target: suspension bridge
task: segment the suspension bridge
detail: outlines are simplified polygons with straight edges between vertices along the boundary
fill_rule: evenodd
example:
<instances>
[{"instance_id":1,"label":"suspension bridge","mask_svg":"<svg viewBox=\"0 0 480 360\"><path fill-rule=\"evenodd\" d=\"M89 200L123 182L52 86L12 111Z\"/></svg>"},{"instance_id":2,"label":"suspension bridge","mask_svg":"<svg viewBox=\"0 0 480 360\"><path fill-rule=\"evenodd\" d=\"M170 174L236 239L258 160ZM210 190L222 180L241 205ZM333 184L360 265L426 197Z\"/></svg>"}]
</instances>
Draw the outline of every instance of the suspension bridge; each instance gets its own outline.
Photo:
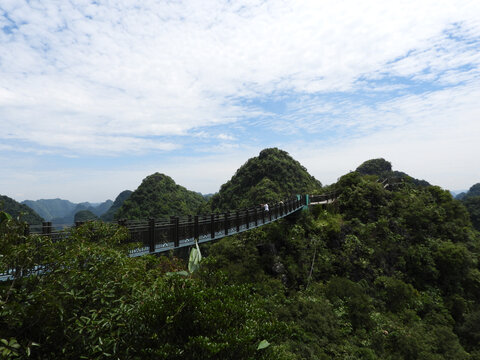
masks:
<instances>
[{"instance_id":1,"label":"suspension bridge","mask_svg":"<svg viewBox=\"0 0 480 360\"><path fill-rule=\"evenodd\" d=\"M212 241L260 227L291 215L307 208L312 205L329 204L333 202L335 198L333 194L323 194L321 195L298 195L277 203L269 205L268 211L261 207L256 207L228 212L180 217L175 216L165 219L129 220L119 220L117 225L126 227L129 233L128 242L140 245L131 251L129 256L134 257L165 252L191 246L198 242L199 244ZM54 229L51 222L44 222L40 228L31 228L29 233L35 233L50 237L58 241L70 235L71 227L60 231ZM0 274L0 282L13 278L15 270L12 269ZM39 268L29 271L36 273L42 272L40 265ZM80 227L83 223L76 223Z\"/></svg>"}]
</instances>

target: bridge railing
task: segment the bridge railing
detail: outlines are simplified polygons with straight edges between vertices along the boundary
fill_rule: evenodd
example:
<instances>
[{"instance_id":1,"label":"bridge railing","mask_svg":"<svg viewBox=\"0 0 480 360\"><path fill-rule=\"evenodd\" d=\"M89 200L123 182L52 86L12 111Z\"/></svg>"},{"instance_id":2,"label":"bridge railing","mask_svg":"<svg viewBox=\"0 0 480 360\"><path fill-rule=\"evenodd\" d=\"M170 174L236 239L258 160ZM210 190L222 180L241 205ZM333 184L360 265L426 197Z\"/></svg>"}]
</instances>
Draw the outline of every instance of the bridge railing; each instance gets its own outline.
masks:
<instances>
[{"instance_id":1,"label":"bridge railing","mask_svg":"<svg viewBox=\"0 0 480 360\"><path fill-rule=\"evenodd\" d=\"M265 211L263 207L258 207L221 213L179 217L173 216L168 219L126 220L120 220L117 225L127 227L129 234L127 242L139 244L130 254L132 257L161 252L192 245L196 240L200 243L222 238L226 236L243 232L253 228L259 227L286 216L303 208L307 203L307 196L299 196L270 205L269 211ZM54 241L69 238L73 228L67 228L60 231L54 229L51 222L46 222L40 227L31 227L29 233L49 237ZM23 270L21 276L48 271L48 267L41 258L41 248L37 252L40 257L36 265L31 269ZM16 269L9 269L3 273L0 273L0 281L10 279L19 275ZM83 223L76 223L77 227Z\"/></svg>"},{"instance_id":2,"label":"bridge railing","mask_svg":"<svg viewBox=\"0 0 480 360\"><path fill-rule=\"evenodd\" d=\"M184 216L180 217L172 216L166 219L124 220L118 221L118 225L126 227L129 232L128 242L139 243L140 247L131 252L133 257L147 253L153 253L165 251L175 248L191 245L196 239L200 242L205 242L248 230L255 227L261 226L296 211L306 204L306 196L296 196L269 206L269 211L265 211L263 207L257 207L221 213ZM44 222L41 227L30 227L30 233L35 233L60 239L69 236L72 228L67 228L63 230L55 230L51 222ZM83 225L79 221L76 226Z\"/></svg>"},{"instance_id":3,"label":"bridge railing","mask_svg":"<svg viewBox=\"0 0 480 360\"><path fill-rule=\"evenodd\" d=\"M333 202L336 198L338 195L338 191L334 191L332 192L324 194L310 195L309 196L309 204L319 204Z\"/></svg>"}]
</instances>

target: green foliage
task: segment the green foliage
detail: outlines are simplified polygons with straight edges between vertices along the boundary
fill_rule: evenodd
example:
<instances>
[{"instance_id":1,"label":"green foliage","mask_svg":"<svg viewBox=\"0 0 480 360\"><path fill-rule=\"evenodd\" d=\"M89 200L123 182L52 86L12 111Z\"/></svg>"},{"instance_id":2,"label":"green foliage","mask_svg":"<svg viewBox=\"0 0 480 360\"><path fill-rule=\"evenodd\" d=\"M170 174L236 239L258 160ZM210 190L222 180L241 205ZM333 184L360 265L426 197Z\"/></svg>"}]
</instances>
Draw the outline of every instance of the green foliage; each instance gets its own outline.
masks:
<instances>
[{"instance_id":1,"label":"green foliage","mask_svg":"<svg viewBox=\"0 0 480 360\"><path fill-rule=\"evenodd\" d=\"M89 221L98 220L98 217L90 211L88 210L81 210L75 214L74 221L77 222L84 222Z\"/></svg>"},{"instance_id":2,"label":"green foliage","mask_svg":"<svg viewBox=\"0 0 480 360\"><path fill-rule=\"evenodd\" d=\"M380 175L386 172L388 172L392 171L392 166L390 162L382 158L377 158L379 159L373 159L366 161L363 163L358 167L357 167L356 171L364 175Z\"/></svg>"},{"instance_id":3,"label":"green foliage","mask_svg":"<svg viewBox=\"0 0 480 360\"><path fill-rule=\"evenodd\" d=\"M11 220L12 219L11 215L10 215L7 213L2 211L1 213L0 211L0 223L1 223L5 221Z\"/></svg>"},{"instance_id":4,"label":"green foliage","mask_svg":"<svg viewBox=\"0 0 480 360\"><path fill-rule=\"evenodd\" d=\"M101 220L108 222L110 222L114 220L114 216L117 211L123 204L131 195L133 191L127 190L125 190L119 194L109 209L105 213L100 216Z\"/></svg>"},{"instance_id":5,"label":"green foliage","mask_svg":"<svg viewBox=\"0 0 480 360\"><path fill-rule=\"evenodd\" d=\"M480 183L475 183L477 184L472 185L466 194L465 193L464 199L467 198L471 197L475 197L480 196Z\"/></svg>"},{"instance_id":6,"label":"green foliage","mask_svg":"<svg viewBox=\"0 0 480 360\"><path fill-rule=\"evenodd\" d=\"M463 201L464 204L466 208L469 213L471 221L473 225L476 229L480 231L480 196L473 196L471 197L466 197Z\"/></svg>"},{"instance_id":7,"label":"green foliage","mask_svg":"<svg viewBox=\"0 0 480 360\"><path fill-rule=\"evenodd\" d=\"M245 207L249 207L263 203L270 203L277 202L290 196L297 194L304 194L318 191L321 187L321 183L309 174L305 168L297 161L292 158L287 152L274 148L262 150L258 157L251 158L244 165L240 167L232 178L227 183L223 184L219 192L211 198L211 209L223 211Z\"/></svg>"},{"instance_id":8,"label":"green foliage","mask_svg":"<svg viewBox=\"0 0 480 360\"><path fill-rule=\"evenodd\" d=\"M97 359L110 358L133 359L262 359L285 358L275 346L267 347L258 357L257 346L264 338L273 344L286 329L265 309L265 300L252 292L251 286L228 284L226 277L218 273L205 273L200 277L168 276L166 271L178 271L178 261L155 257L129 258L126 249L120 245L127 235L121 228L94 222L75 229L69 238L53 242L47 237L23 235L24 225L13 219L5 219L1 224L1 270L13 268L27 270L41 264L48 266L42 274L21 277L19 272L13 281L0 283L0 348L3 358L66 359ZM34 248L42 250L32 256Z\"/></svg>"},{"instance_id":9,"label":"green foliage","mask_svg":"<svg viewBox=\"0 0 480 360\"><path fill-rule=\"evenodd\" d=\"M257 350L261 350L266 348L271 344L266 340L262 340L259 344L257 348Z\"/></svg>"},{"instance_id":10,"label":"green foliage","mask_svg":"<svg viewBox=\"0 0 480 360\"><path fill-rule=\"evenodd\" d=\"M278 222L240 236L224 239L211 246L207 261L208 267L226 270L234 283L240 282L253 284L265 296L275 294L278 318L290 324L293 334L283 340L284 349L299 358L320 359L466 359L480 352L478 337L478 312L480 308L480 272L478 268L480 251L480 236L472 227L466 208L446 191L434 186L420 186L408 180L395 186L386 186L374 175L365 176L356 171L342 177L337 184L331 185L339 193L335 204L327 208L319 206L287 222Z\"/></svg>"},{"instance_id":11,"label":"green foliage","mask_svg":"<svg viewBox=\"0 0 480 360\"><path fill-rule=\"evenodd\" d=\"M21 217L25 221L30 224L40 224L45 220L41 217L34 211L27 206L19 203L13 199L6 196L0 195L0 209L4 210L7 213L14 217Z\"/></svg>"},{"instance_id":12,"label":"green foliage","mask_svg":"<svg viewBox=\"0 0 480 360\"><path fill-rule=\"evenodd\" d=\"M472 186L467 193L463 193L459 194L456 198L462 201L466 208L470 216L471 221L474 227L478 230L480 230L480 182Z\"/></svg>"},{"instance_id":13,"label":"green foliage","mask_svg":"<svg viewBox=\"0 0 480 360\"><path fill-rule=\"evenodd\" d=\"M464 205L439 187L422 185L406 180L389 187L378 176L351 172L331 186L338 194L335 203L324 207L319 205L280 221L202 246L202 266L189 273L181 261L164 257L129 258L122 243L126 234L116 227L92 222L75 230L72 237L55 243L44 237L24 235L24 225L7 216L0 222L1 242L0 270L15 269L15 280L0 284L0 351L12 351L5 356L25 358L31 353L31 358L214 359L480 359L480 234L472 226L473 218ZM256 203L285 190L281 182L261 175L256 163L268 168L270 159L283 156L277 149L264 152L245 169L239 169L240 177L226 184L216 201L224 205ZM19 275L39 264L48 264L48 271L22 279ZM250 174L252 183L239 191ZM161 187L168 188L166 180Z\"/></svg>"},{"instance_id":14,"label":"green foliage","mask_svg":"<svg viewBox=\"0 0 480 360\"><path fill-rule=\"evenodd\" d=\"M2 359L13 359L18 357L19 355L19 350L21 347L18 343L15 338L11 338L8 340L4 339L0 339L0 354L2 357Z\"/></svg>"},{"instance_id":15,"label":"green foliage","mask_svg":"<svg viewBox=\"0 0 480 360\"><path fill-rule=\"evenodd\" d=\"M145 178L142 183L130 196L117 211L115 214L115 219L144 219L152 217L157 218L173 215L177 216L186 215L192 215L196 213L198 209L206 203L202 195L187 189L177 184L169 177L162 174L156 173Z\"/></svg>"},{"instance_id":16,"label":"green foliage","mask_svg":"<svg viewBox=\"0 0 480 360\"><path fill-rule=\"evenodd\" d=\"M394 185L406 182L414 185L423 187L431 185L426 181L413 178L407 174L403 172L399 171L392 171L392 166L390 162L382 158L374 159L368 160L361 164L356 170L359 174L366 175L374 175L380 178L383 181L381 182L387 184L384 186Z\"/></svg>"},{"instance_id":17,"label":"green foliage","mask_svg":"<svg viewBox=\"0 0 480 360\"><path fill-rule=\"evenodd\" d=\"M196 272L195 271L199 268L202 257L201 254L200 249L197 242L196 242L194 247L192 247L190 252L188 265L188 269L190 273Z\"/></svg>"}]
</instances>

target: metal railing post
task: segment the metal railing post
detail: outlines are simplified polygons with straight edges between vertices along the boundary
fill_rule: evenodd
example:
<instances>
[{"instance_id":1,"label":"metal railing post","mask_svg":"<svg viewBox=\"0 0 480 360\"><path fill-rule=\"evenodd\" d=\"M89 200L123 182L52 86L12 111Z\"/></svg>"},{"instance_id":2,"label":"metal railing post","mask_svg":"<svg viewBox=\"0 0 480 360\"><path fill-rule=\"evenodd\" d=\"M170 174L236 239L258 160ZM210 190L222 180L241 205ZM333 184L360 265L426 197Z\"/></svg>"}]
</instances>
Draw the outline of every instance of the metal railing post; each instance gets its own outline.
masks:
<instances>
[{"instance_id":1,"label":"metal railing post","mask_svg":"<svg viewBox=\"0 0 480 360\"><path fill-rule=\"evenodd\" d=\"M175 242L174 243L174 247L178 247L179 245L179 218L175 216L171 216L170 219L170 231L171 241Z\"/></svg>"},{"instance_id":2,"label":"metal railing post","mask_svg":"<svg viewBox=\"0 0 480 360\"><path fill-rule=\"evenodd\" d=\"M211 214L210 226L211 238L212 239L216 238L215 237L215 215L213 214Z\"/></svg>"},{"instance_id":3,"label":"metal railing post","mask_svg":"<svg viewBox=\"0 0 480 360\"><path fill-rule=\"evenodd\" d=\"M197 240L199 239L199 217L200 216L196 215L194 217L194 239Z\"/></svg>"},{"instance_id":4,"label":"metal railing post","mask_svg":"<svg viewBox=\"0 0 480 360\"><path fill-rule=\"evenodd\" d=\"M225 212L227 213L224 213L224 233L226 237L228 235L229 227L229 212Z\"/></svg>"},{"instance_id":5,"label":"metal railing post","mask_svg":"<svg viewBox=\"0 0 480 360\"><path fill-rule=\"evenodd\" d=\"M240 230L240 214L238 210L236 212L236 228L237 234Z\"/></svg>"},{"instance_id":6,"label":"metal railing post","mask_svg":"<svg viewBox=\"0 0 480 360\"><path fill-rule=\"evenodd\" d=\"M52 223L50 222L42 222L42 234L47 235L51 234L52 230Z\"/></svg>"},{"instance_id":7,"label":"metal railing post","mask_svg":"<svg viewBox=\"0 0 480 360\"><path fill-rule=\"evenodd\" d=\"M179 247L179 218L177 215L175 218L175 240L174 238L175 247Z\"/></svg>"},{"instance_id":8,"label":"metal railing post","mask_svg":"<svg viewBox=\"0 0 480 360\"><path fill-rule=\"evenodd\" d=\"M149 248L149 252L152 253L155 251L155 219L150 217L149 222L148 240Z\"/></svg>"}]
</instances>

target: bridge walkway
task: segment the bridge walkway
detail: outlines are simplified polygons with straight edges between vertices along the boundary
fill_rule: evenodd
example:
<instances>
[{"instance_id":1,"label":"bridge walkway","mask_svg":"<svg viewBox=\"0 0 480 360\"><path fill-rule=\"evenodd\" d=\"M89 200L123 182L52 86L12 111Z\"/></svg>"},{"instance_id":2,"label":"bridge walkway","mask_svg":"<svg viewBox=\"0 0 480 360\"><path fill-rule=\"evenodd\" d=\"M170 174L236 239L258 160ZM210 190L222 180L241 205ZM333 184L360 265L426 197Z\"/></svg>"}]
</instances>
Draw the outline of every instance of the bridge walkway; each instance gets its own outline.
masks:
<instances>
[{"instance_id":1,"label":"bridge walkway","mask_svg":"<svg viewBox=\"0 0 480 360\"><path fill-rule=\"evenodd\" d=\"M119 221L119 225L127 228L130 234L128 242L142 244L137 248L133 249L130 253L131 258L151 254L156 254L194 245L196 241L200 244L221 239L228 236L240 233L269 224L306 208L311 205L326 204L331 204L335 200L329 195L299 195L269 206L269 212L259 207L215 214L180 217L173 216L168 219L156 219L125 221ZM54 241L70 236L70 229L59 231L54 231L51 223L45 222L41 229L41 235L50 236ZM4 273L0 273L0 282L12 279L14 270L10 269ZM29 273L42 273L44 267L40 263L36 268L26 272L25 277Z\"/></svg>"}]
</instances>

